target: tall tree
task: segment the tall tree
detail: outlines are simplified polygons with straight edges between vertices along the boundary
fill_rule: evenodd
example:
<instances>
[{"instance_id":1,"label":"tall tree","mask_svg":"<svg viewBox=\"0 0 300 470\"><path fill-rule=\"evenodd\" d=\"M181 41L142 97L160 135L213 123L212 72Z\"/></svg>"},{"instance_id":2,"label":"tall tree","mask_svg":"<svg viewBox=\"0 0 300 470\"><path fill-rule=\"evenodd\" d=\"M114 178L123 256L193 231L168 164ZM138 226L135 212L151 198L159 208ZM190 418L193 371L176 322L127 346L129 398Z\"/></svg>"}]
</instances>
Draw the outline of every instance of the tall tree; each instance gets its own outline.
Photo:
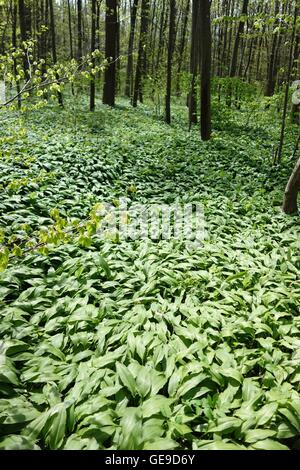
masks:
<instances>
[{"instance_id":1,"label":"tall tree","mask_svg":"<svg viewBox=\"0 0 300 470\"><path fill-rule=\"evenodd\" d=\"M197 105L196 80L201 52L199 45L200 45L199 18L199 0L193 0L192 9L192 30L191 39L190 62L191 85L188 98L189 116L189 126L197 123Z\"/></svg>"},{"instance_id":2,"label":"tall tree","mask_svg":"<svg viewBox=\"0 0 300 470\"><path fill-rule=\"evenodd\" d=\"M146 65L147 56L146 49L146 45L149 23L150 0L142 0L141 9L141 18L140 33L137 63L132 103L133 107L137 106L138 98L142 103L143 99L142 84L144 78Z\"/></svg>"},{"instance_id":3,"label":"tall tree","mask_svg":"<svg viewBox=\"0 0 300 470\"><path fill-rule=\"evenodd\" d=\"M67 0L68 12L68 22L69 36L70 54L71 59L73 59L74 56L73 51L73 43L72 26L72 16L71 11L70 0Z\"/></svg>"},{"instance_id":4,"label":"tall tree","mask_svg":"<svg viewBox=\"0 0 300 470\"><path fill-rule=\"evenodd\" d=\"M289 57L287 77L286 81L284 102L283 109L282 123L281 132L278 149L275 155L275 159L274 159L276 163L280 163L282 156L284 142L286 125L286 121L288 106L289 92L290 82L292 74L293 60L293 54L295 43L296 31L297 25L297 21L299 14L299 8L297 5L297 0L296 3L294 13L294 19L293 24L292 35L290 45Z\"/></svg>"},{"instance_id":5,"label":"tall tree","mask_svg":"<svg viewBox=\"0 0 300 470\"><path fill-rule=\"evenodd\" d=\"M31 34L31 11L29 6L25 0L18 0L19 10L19 14L20 28L21 38L22 42L25 42L30 38ZM29 68L30 66L27 52L25 51L23 63L25 75L27 80L29 80Z\"/></svg>"},{"instance_id":6,"label":"tall tree","mask_svg":"<svg viewBox=\"0 0 300 470\"><path fill-rule=\"evenodd\" d=\"M209 140L211 136L211 73L212 51L211 21L211 12L210 14L211 5L210 0L199 0L200 28L201 65L201 137L203 141Z\"/></svg>"},{"instance_id":7,"label":"tall tree","mask_svg":"<svg viewBox=\"0 0 300 470\"><path fill-rule=\"evenodd\" d=\"M267 74L267 80L265 92L265 96L271 97L274 94L277 74L278 64L278 43L280 36L278 32L277 33L279 21L278 17L280 10L280 4L279 0L275 0L274 22L274 26L272 42L271 47L271 53L268 61Z\"/></svg>"},{"instance_id":8,"label":"tall tree","mask_svg":"<svg viewBox=\"0 0 300 470\"><path fill-rule=\"evenodd\" d=\"M132 93L133 83L133 52L135 33L136 20L137 16L137 12L139 0L133 0L133 4L130 11L130 31L128 48L127 67L126 73L126 77L125 96L131 97Z\"/></svg>"},{"instance_id":9,"label":"tall tree","mask_svg":"<svg viewBox=\"0 0 300 470\"><path fill-rule=\"evenodd\" d=\"M242 35L244 31L244 28L248 11L249 0L243 0L243 5L241 15L241 19L240 19L235 39L233 50L231 63L230 70L230 74L229 74L231 78L235 77L237 72L238 58L239 47L240 45Z\"/></svg>"},{"instance_id":10,"label":"tall tree","mask_svg":"<svg viewBox=\"0 0 300 470\"><path fill-rule=\"evenodd\" d=\"M161 59L162 53L164 46L164 39L165 31L167 23L166 4L166 0L162 0L162 5L160 19L159 23L160 23L159 29L158 42L157 54L156 58L156 62L155 64L153 59L153 61L152 76L154 73L154 68L155 70L155 74L157 78Z\"/></svg>"},{"instance_id":11,"label":"tall tree","mask_svg":"<svg viewBox=\"0 0 300 470\"><path fill-rule=\"evenodd\" d=\"M171 124L171 99L172 77L172 64L174 48L175 38L175 31L176 9L176 4L175 0L170 0L170 7L169 30L168 50L167 69L167 82L166 86L165 109L165 119L166 123Z\"/></svg>"},{"instance_id":12,"label":"tall tree","mask_svg":"<svg viewBox=\"0 0 300 470\"><path fill-rule=\"evenodd\" d=\"M77 52L77 59L79 60L81 59L83 54L82 43L82 0L77 0L77 45L78 43Z\"/></svg>"},{"instance_id":13,"label":"tall tree","mask_svg":"<svg viewBox=\"0 0 300 470\"><path fill-rule=\"evenodd\" d=\"M177 95L180 95L180 85L181 71L184 64L183 63L183 57L186 45L186 38L187 28L190 10L190 4L191 4L190 0L187 0L186 5L184 10L183 23L181 34L178 51L178 66L177 70L176 89Z\"/></svg>"},{"instance_id":14,"label":"tall tree","mask_svg":"<svg viewBox=\"0 0 300 470\"><path fill-rule=\"evenodd\" d=\"M238 25L237 32L235 38L230 68L229 77L233 78L237 75L238 63L238 54L241 40L248 12L249 0L243 0L242 12L241 13L241 18ZM227 101L228 106L231 106L232 90L232 86L230 85L228 94Z\"/></svg>"},{"instance_id":15,"label":"tall tree","mask_svg":"<svg viewBox=\"0 0 300 470\"><path fill-rule=\"evenodd\" d=\"M93 52L95 51L96 37L96 1L98 0L91 0L91 49L92 59L91 59L93 70L95 66L95 59L93 56ZM95 107L95 77L93 76L90 83L90 111L94 111Z\"/></svg>"},{"instance_id":16,"label":"tall tree","mask_svg":"<svg viewBox=\"0 0 300 470\"><path fill-rule=\"evenodd\" d=\"M12 18L12 44L14 49L18 48L17 47L17 10L18 10L16 1L15 0L11 0ZM16 79L17 92L18 98L18 108L21 109L21 104L20 87L20 83L19 79ZM17 77L17 61L15 57L14 56L13 62L14 76Z\"/></svg>"},{"instance_id":17,"label":"tall tree","mask_svg":"<svg viewBox=\"0 0 300 470\"><path fill-rule=\"evenodd\" d=\"M57 62L56 41L56 36L55 21L53 4L53 0L48 0L49 2L50 22L51 31L52 49L52 54L53 64L55 65ZM63 107L63 100L61 91L58 91L57 96L59 105ZM56 77L57 81L59 81L59 77L58 73L56 73Z\"/></svg>"},{"instance_id":18,"label":"tall tree","mask_svg":"<svg viewBox=\"0 0 300 470\"><path fill-rule=\"evenodd\" d=\"M116 60L117 34L118 30L117 25L117 8L118 0L106 0L105 28L105 56L108 61L108 65L105 70L104 78L103 97L103 103L111 106L115 106L116 84Z\"/></svg>"}]
</instances>

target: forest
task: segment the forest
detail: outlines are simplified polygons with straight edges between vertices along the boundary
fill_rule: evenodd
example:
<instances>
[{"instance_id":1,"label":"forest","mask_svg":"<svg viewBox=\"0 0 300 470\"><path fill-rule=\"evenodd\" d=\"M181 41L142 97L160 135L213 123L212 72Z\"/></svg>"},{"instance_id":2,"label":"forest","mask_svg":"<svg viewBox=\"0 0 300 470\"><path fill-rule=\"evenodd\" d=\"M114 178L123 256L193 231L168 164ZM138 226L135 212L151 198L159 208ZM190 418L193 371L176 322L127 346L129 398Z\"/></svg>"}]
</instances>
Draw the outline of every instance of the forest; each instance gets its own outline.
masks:
<instances>
[{"instance_id":1,"label":"forest","mask_svg":"<svg viewBox=\"0 0 300 470\"><path fill-rule=\"evenodd\" d=\"M0 450L220 451L225 450L300 450L300 231L298 207L300 175L300 0L0 0Z\"/></svg>"}]
</instances>

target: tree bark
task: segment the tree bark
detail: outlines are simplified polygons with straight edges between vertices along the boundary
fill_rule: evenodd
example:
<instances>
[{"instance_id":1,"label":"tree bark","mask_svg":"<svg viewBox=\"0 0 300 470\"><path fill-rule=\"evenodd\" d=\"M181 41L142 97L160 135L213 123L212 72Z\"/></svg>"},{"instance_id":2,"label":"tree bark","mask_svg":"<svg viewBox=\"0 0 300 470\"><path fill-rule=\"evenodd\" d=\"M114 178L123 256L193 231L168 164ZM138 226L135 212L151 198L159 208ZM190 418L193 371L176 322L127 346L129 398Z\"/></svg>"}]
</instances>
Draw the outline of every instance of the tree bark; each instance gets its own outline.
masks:
<instances>
[{"instance_id":1,"label":"tree bark","mask_svg":"<svg viewBox=\"0 0 300 470\"><path fill-rule=\"evenodd\" d=\"M295 43L297 21L299 10L298 5L295 6L294 17L292 35L290 45L289 59L288 68L287 78L285 90L284 105L283 110L282 123L280 139L278 148L277 153L275 156L275 162L280 163L281 161L283 149L285 135L286 121L288 105L290 82L292 74L293 58L293 51Z\"/></svg>"},{"instance_id":2,"label":"tree bark","mask_svg":"<svg viewBox=\"0 0 300 470\"><path fill-rule=\"evenodd\" d=\"M78 45L77 54L77 59L79 60L81 59L83 54L82 47L82 0L77 0L77 41Z\"/></svg>"},{"instance_id":3,"label":"tree bark","mask_svg":"<svg viewBox=\"0 0 300 470\"><path fill-rule=\"evenodd\" d=\"M241 34L242 35L244 30L245 20L242 18L239 24L235 40L234 45L231 64L230 71L230 77L232 78L236 76L237 68L237 64L239 47L241 38ZM246 16L248 12L248 8L249 0L243 0L242 17Z\"/></svg>"},{"instance_id":4,"label":"tree bark","mask_svg":"<svg viewBox=\"0 0 300 470\"><path fill-rule=\"evenodd\" d=\"M49 6L50 18L51 30L52 50L52 54L53 62L54 66L57 62L56 43L56 38L55 21L54 17L53 0L49 0ZM62 94L59 90L57 93L58 102L60 106L63 106L63 101ZM59 80L59 76L56 72L56 79Z\"/></svg>"},{"instance_id":5,"label":"tree bark","mask_svg":"<svg viewBox=\"0 0 300 470\"><path fill-rule=\"evenodd\" d=\"M96 38L96 0L92 0L91 5L91 52L92 54L95 50ZM90 111L94 111L95 107L95 77L93 76L90 83ZM91 60L92 64L93 69L95 66L95 59L93 56Z\"/></svg>"},{"instance_id":6,"label":"tree bark","mask_svg":"<svg viewBox=\"0 0 300 470\"><path fill-rule=\"evenodd\" d=\"M174 48L175 31L176 9L176 5L175 0L170 0L170 6L169 29L168 53L167 66L167 83L166 87L165 108L165 120L167 124L171 124L171 99L172 77L172 64Z\"/></svg>"},{"instance_id":7,"label":"tree bark","mask_svg":"<svg viewBox=\"0 0 300 470\"><path fill-rule=\"evenodd\" d=\"M108 65L106 68L104 76L103 99L103 103L111 106L115 106L116 84L116 58L117 36L117 0L106 0L105 33L105 56L108 61Z\"/></svg>"},{"instance_id":8,"label":"tree bark","mask_svg":"<svg viewBox=\"0 0 300 470\"><path fill-rule=\"evenodd\" d=\"M276 53L278 44L278 34L273 33L273 37L272 41L270 58L268 62L267 79L266 87L265 92L265 96L270 97L274 94L276 81L278 56ZM276 0L275 5L275 9L274 16L275 14L274 30L278 25L278 20L277 16L280 10L280 5L279 0Z\"/></svg>"},{"instance_id":9,"label":"tree bark","mask_svg":"<svg viewBox=\"0 0 300 470\"><path fill-rule=\"evenodd\" d=\"M229 75L230 79L235 77L237 73L238 55L241 38L242 35L244 31L245 21L244 16L247 16L248 10L249 0L243 0L243 5L241 14L242 18L238 26L237 33L235 39L230 69ZM227 98L227 106L231 106L232 91L232 87L230 85L229 90L229 92Z\"/></svg>"},{"instance_id":10,"label":"tree bark","mask_svg":"<svg viewBox=\"0 0 300 470\"><path fill-rule=\"evenodd\" d=\"M74 56L73 51L73 45L72 28L72 19L71 15L70 0L67 0L68 4L68 24L69 34L70 52L70 56L72 60Z\"/></svg>"},{"instance_id":11,"label":"tree bark","mask_svg":"<svg viewBox=\"0 0 300 470\"><path fill-rule=\"evenodd\" d=\"M201 137L205 142L211 138L211 73L212 51L211 25L210 8L210 0L200 0L199 4L200 12L200 30L201 52Z\"/></svg>"},{"instance_id":12,"label":"tree bark","mask_svg":"<svg viewBox=\"0 0 300 470\"><path fill-rule=\"evenodd\" d=\"M199 29L199 0L193 0L192 9L192 35L191 40L190 63L191 86L188 98L189 114L189 129L192 125L197 123L197 106L196 79L200 58L201 52L199 46L200 42L199 38L200 34Z\"/></svg>"},{"instance_id":13,"label":"tree bark","mask_svg":"<svg viewBox=\"0 0 300 470\"><path fill-rule=\"evenodd\" d=\"M283 211L287 214L295 214L298 210L297 197L300 190L300 159L299 159L293 171L286 187L285 192L283 204Z\"/></svg>"},{"instance_id":14,"label":"tree bark","mask_svg":"<svg viewBox=\"0 0 300 470\"><path fill-rule=\"evenodd\" d=\"M133 49L134 45L135 31L137 12L139 0L134 0L131 10L130 15L130 32L128 48L128 53L127 66L126 77L125 96L131 97L132 93L133 85Z\"/></svg>"},{"instance_id":15,"label":"tree bark","mask_svg":"<svg viewBox=\"0 0 300 470\"><path fill-rule=\"evenodd\" d=\"M149 21L150 0L142 0L141 11L141 22L140 31L139 46L137 63L132 104L134 108L137 107L138 98L142 102L143 93L142 92L142 83L144 76L145 72L146 60L146 44L148 31Z\"/></svg>"},{"instance_id":16,"label":"tree bark","mask_svg":"<svg viewBox=\"0 0 300 470\"><path fill-rule=\"evenodd\" d=\"M12 44L14 49L18 48L17 47L17 5L15 1L13 1L11 7L12 5ZM18 97L18 109L21 109L21 105L20 86L20 81L16 79L16 85ZM17 74L17 62L16 58L13 59L14 65L14 75L16 78Z\"/></svg>"},{"instance_id":17,"label":"tree bark","mask_svg":"<svg viewBox=\"0 0 300 470\"><path fill-rule=\"evenodd\" d=\"M179 45L178 58L178 62L177 75L176 90L178 97L180 94L180 77L183 64L183 58L186 45L186 38L187 26L189 17L190 9L190 0L187 0L186 6L184 12L182 31L182 32Z\"/></svg>"},{"instance_id":18,"label":"tree bark","mask_svg":"<svg viewBox=\"0 0 300 470\"><path fill-rule=\"evenodd\" d=\"M20 28L21 38L22 42L25 42L30 38L31 34L31 14L30 7L26 4L25 0L18 0L19 8L19 16ZM28 58L26 52L24 58L23 63L24 71L26 79L29 80L29 68L30 66Z\"/></svg>"}]
</instances>

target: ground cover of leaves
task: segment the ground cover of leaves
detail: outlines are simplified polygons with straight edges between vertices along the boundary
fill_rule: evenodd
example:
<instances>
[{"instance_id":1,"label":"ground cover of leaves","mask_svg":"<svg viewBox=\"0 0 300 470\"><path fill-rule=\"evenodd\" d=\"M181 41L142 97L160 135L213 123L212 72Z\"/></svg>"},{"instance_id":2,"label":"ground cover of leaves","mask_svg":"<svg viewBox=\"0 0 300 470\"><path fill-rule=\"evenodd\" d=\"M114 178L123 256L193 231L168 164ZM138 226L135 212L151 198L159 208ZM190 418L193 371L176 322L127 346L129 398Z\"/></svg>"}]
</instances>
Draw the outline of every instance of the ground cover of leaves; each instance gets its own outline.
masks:
<instances>
[{"instance_id":1,"label":"ground cover of leaves","mask_svg":"<svg viewBox=\"0 0 300 470\"><path fill-rule=\"evenodd\" d=\"M201 143L197 129L188 134L184 120L185 109L178 106L173 126L169 127L155 117L147 106L133 111L124 104L113 111L100 106L92 117L85 108L75 116L54 106L21 118L11 116L1 127L0 183L1 187L0 224L4 239L30 237L35 240L36 231L53 224L53 210L58 209L63 217L84 220L95 203L124 197L142 203L198 202L204 205L207 237L201 248L191 249L178 240L145 241L104 240L93 234L87 246L75 240L49 249L49 253L34 249L19 257L14 256L0 276L0 448L11 449L287 449L300 447L300 347L299 218L284 216L280 210L282 194L292 162L287 160L280 171L271 167L270 156L278 128L270 122L245 124L248 118L221 108L215 111L215 134L211 143Z\"/></svg>"}]
</instances>

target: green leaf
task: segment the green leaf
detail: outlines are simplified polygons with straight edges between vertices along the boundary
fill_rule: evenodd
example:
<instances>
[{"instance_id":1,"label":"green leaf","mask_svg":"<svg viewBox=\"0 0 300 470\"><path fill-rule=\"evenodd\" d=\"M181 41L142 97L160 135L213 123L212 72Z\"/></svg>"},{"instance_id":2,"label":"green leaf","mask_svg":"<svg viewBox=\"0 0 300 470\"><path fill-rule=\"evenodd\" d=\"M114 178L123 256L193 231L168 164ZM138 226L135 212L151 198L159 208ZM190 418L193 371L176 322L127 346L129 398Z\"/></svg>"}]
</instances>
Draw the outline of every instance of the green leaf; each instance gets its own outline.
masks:
<instances>
[{"instance_id":1,"label":"green leaf","mask_svg":"<svg viewBox=\"0 0 300 470\"><path fill-rule=\"evenodd\" d=\"M160 438L162 439L153 440L155 441L145 443L143 447L143 450L154 450L152 451L159 450L173 450L178 448L178 444L175 440L164 438Z\"/></svg>"},{"instance_id":2,"label":"green leaf","mask_svg":"<svg viewBox=\"0 0 300 470\"><path fill-rule=\"evenodd\" d=\"M276 431L274 430L252 429L254 430L250 430L245 433L245 442L250 443L255 443L255 442L267 439L276 435Z\"/></svg>"},{"instance_id":3,"label":"green leaf","mask_svg":"<svg viewBox=\"0 0 300 470\"><path fill-rule=\"evenodd\" d=\"M286 446L274 440L270 439L264 439L266 440L261 440L252 445L251 447L256 450L288 450L290 449Z\"/></svg>"},{"instance_id":4,"label":"green leaf","mask_svg":"<svg viewBox=\"0 0 300 470\"><path fill-rule=\"evenodd\" d=\"M135 378L127 367L120 363L116 363L116 371L119 378L125 387L128 389L132 396L135 396L137 392Z\"/></svg>"}]
</instances>

